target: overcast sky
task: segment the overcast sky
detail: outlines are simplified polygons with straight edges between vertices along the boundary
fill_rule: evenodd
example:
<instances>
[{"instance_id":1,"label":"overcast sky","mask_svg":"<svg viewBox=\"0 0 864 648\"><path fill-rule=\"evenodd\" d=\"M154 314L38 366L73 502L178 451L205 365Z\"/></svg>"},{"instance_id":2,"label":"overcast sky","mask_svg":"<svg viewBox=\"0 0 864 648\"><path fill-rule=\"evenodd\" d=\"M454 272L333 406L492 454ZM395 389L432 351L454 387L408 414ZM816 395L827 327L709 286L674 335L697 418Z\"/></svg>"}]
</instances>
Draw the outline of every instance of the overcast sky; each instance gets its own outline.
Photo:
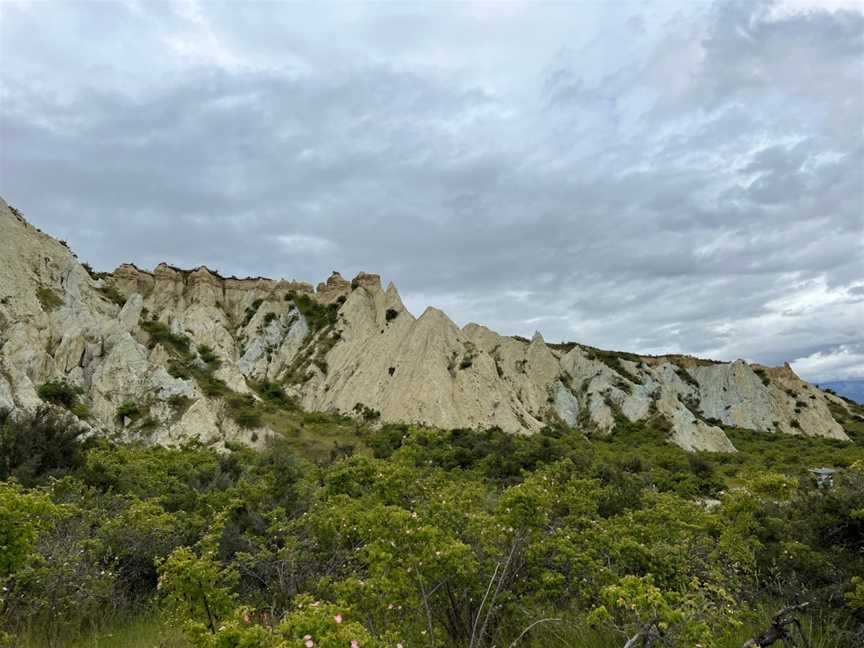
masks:
<instances>
[{"instance_id":1,"label":"overcast sky","mask_svg":"<svg viewBox=\"0 0 864 648\"><path fill-rule=\"evenodd\" d=\"M788 360L809 380L864 377L864 10L853 2L701 2L266 4L141 2L121 3L0 3L0 195L100 270L128 261L150 269L162 260L181 266L207 265L224 273L321 280L336 268L349 278L362 269L394 281L413 313L437 305L461 325L474 320L506 334L530 335L648 353L683 352L727 360L740 357L776 365Z\"/></svg>"}]
</instances>

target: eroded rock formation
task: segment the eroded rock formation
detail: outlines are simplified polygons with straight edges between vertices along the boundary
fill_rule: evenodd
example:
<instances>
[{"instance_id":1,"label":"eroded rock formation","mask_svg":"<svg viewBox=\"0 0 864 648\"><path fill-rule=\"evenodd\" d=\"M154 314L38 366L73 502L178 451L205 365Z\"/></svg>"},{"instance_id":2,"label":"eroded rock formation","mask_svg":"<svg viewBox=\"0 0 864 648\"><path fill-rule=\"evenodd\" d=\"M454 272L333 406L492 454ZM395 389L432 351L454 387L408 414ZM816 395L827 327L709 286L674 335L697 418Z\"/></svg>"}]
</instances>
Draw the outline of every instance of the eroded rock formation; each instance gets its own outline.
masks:
<instances>
[{"instance_id":1,"label":"eroded rock formation","mask_svg":"<svg viewBox=\"0 0 864 648\"><path fill-rule=\"evenodd\" d=\"M225 413L226 394L259 397L250 390L251 382L277 381L309 410L380 413L381 421L419 423L445 428L497 426L513 433L534 433L554 420L606 434L620 421L652 420L667 431L671 440L689 450L734 451L722 424L770 433L801 434L837 439L848 438L828 406L845 407L843 401L800 380L789 367L771 368L739 362L719 363L682 356L645 357L604 351L577 344L547 344L538 332L531 341L501 335L474 323L460 329L443 312L430 307L418 318L406 310L393 283L383 290L379 275L362 273L349 282L335 272L315 289L310 284L267 279L223 277L203 266L188 272L162 263L152 273L127 264L106 275L87 271L64 244L35 229L0 199L0 407L29 408L40 406L39 385L59 379L79 388L89 412L87 422L96 431L124 436L145 435L154 442L171 444L193 437L209 442L264 440L268 429L245 429ZM117 413L125 403L138 403L147 413L145 426Z\"/></svg>"}]
</instances>

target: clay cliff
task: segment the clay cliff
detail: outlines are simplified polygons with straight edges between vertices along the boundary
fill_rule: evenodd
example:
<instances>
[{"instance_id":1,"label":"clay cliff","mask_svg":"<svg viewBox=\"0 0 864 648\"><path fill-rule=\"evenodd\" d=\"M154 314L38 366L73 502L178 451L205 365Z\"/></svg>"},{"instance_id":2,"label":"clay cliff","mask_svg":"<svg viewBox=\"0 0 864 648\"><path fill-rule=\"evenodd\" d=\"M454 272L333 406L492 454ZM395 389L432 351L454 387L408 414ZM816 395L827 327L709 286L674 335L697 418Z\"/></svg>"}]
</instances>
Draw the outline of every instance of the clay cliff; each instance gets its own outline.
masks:
<instances>
[{"instance_id":1,"label":"clay cliff","mask_svg":"<svg viewBox=\"0 0 864 648\"><path fill-rule=\"evenodd\" d=\"M772 434L798 434L846 440L846 433L834 415L845 402L799 379L789 367L771 368L743 362L721 363L683 356L646 357L605 351L578 344L547 344L538 332L531 340L500 335L476 323L460 328L442 312L431 307L417 318L406 310L393 283L384 288L378 275L362 273L349 282L337 273L315 287L307 283L259 278L224 277L204 267L186 271L162 263L151 272L123 264L112 273L95 273L78 261L66 245L37 230L0 198L0 407L28 409L41 406L40 387L53 381L78 389L82 419L94 432L169 444L196 438L208 443L261 442L271 431L251 426L230 409L260 399L261 385L276 384L309 410L331 411L389 422L419 423L443 428L496 426L514 433L532 433L551 423L562 422L604 435L622 421L650 420L667 431L671 441L689 450L734 451L722 426L735 426Z\"/></svg>"}]
</instances>

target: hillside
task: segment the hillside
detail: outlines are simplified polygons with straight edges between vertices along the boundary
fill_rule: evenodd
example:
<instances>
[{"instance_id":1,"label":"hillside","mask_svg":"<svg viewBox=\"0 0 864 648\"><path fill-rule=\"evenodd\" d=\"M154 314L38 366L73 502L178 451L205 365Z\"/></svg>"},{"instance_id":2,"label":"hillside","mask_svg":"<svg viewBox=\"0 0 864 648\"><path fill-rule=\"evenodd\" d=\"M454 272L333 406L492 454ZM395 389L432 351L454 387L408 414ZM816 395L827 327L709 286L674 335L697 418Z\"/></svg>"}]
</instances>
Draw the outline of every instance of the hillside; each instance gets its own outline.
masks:
<instances>
[{"instance_id":1,"label":"hillside","mask_svg":"<svg viewBox=\"0 0 864 648\"><path fill-rule=\"evenodd\" d=\"M864 405L864 380L840 380L824 382L819 384L820 389L829 390L834 392L839 396L852 400L859 404Z\"/></svg>"},{"instance_id":2,"label":"hillside","mask_svg":"<svg viewBox=\"0 0 864 648\"><path fill-rule=\"evenodd\" d=\"M97 273L82 265L66 245L35 229L15 210L0 202L0 407L31 410L46 400L67 407L95 431L128 440L138 439L168 445L195 438L212 445L235 441L259 446L283 424L260 408L270 393L284 397L308 410L341 413L373 421L415 423L447 429L497 427L514 434L531 433L561 423L603 436L621 422L644 422L659 430L687 450L735 451L724 426L756 431L848 440L843 421L852 416L846 402L799 379L789 367L769 368L740 361L725 363L680 356L649 357L600 350L581 344L547 344L538 332L532 340L503 336L475 323L459 328L442 312L430 307L418 318L406 310L393 283L383 288L378 275L362 273L349 282L336 273L318 285L274 279L224 277L204 267L185 271L163 263L151 272L123 264L112 273Z\"/></svg>"}]
</instances>

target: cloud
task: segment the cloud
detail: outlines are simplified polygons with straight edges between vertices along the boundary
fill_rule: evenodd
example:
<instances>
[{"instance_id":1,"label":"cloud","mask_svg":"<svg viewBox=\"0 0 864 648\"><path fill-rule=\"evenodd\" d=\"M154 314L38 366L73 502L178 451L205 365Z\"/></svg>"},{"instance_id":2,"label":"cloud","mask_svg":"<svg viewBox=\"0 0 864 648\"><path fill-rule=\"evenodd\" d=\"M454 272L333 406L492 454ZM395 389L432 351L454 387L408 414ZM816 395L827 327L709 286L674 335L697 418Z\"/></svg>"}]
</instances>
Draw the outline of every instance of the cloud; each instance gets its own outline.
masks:
<instances>
[{"instance_id":1,"label":"cloud","mask_svg":"<svg viewBox=\"0 0 864 648\"><path fill-rule=\"evenodd\" d=\"M791 365L799 375L812 382L825 382L833 380L853 379L860 378L864 373L864 345L856 344L854 345L842 345L829 350L816 352L808 356L796 359Z\"/></svg>"},{"instance_id":2,"label":"cloud","mask_svg":"<svg viewBox=\"0 0 864 648\"><path fill-rule=\"evenodd\" d=\"M284 247L288 251L296 253L304 253L314 255L318 255L326 253L332 253L336 246L333 242L320 237L301 234L288 234L286 235L277 235L276 238Z\"/></svg>"},{"instance_id":3,"label":"cloud","mask_svg":"<svg viewBox=\"0 0 864 648\"><path fill-rule=\"evenodd\" d=\"M124 261L210 266L230 274L268 275L318 281L336 267L347 275L367 269L395 281L412 309L440 306L459 322L477 321L506 333L529 335L539 327L548 340L573 339L604 347L649 352L680 351L728 359L743 357L773 364L863 344L864 228L864 11L762 2L664 3L646 14L641 4L559 6L464 4L444 13L433 6L352 4L339 14L311 6L128 3L112 6L3 4L0 19L0 193L42 228L66 240L95 267L110 268Z\"/></svg>"}]
</instances>

